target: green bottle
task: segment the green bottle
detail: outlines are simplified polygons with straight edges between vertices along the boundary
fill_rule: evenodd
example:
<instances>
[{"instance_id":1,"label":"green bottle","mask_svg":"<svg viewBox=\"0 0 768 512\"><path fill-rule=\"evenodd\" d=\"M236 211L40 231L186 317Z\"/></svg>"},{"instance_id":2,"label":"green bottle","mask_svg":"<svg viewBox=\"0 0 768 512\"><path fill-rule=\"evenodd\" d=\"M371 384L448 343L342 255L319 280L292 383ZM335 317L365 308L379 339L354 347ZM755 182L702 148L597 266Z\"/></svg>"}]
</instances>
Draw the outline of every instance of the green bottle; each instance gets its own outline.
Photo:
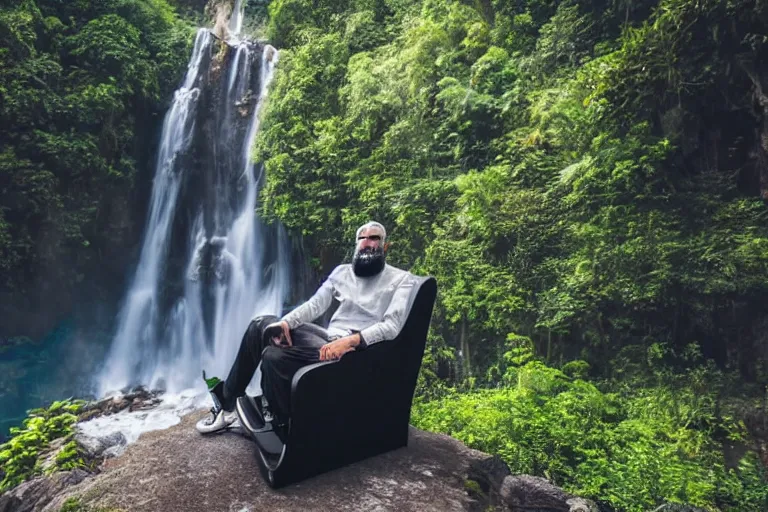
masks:
<instances>
[{"instance_id":1,"label":"green bottle","mask_svg":"<svg viewBox=\"0 0 768 512\"><path fill-rule=\"evenodd\" d=\"M220 378L213 376L215 377L207 378L206 375L205 370L202 371L203 380L205 381L209 391L211 391L221 380Z\"/></svg>"}]
</instances>

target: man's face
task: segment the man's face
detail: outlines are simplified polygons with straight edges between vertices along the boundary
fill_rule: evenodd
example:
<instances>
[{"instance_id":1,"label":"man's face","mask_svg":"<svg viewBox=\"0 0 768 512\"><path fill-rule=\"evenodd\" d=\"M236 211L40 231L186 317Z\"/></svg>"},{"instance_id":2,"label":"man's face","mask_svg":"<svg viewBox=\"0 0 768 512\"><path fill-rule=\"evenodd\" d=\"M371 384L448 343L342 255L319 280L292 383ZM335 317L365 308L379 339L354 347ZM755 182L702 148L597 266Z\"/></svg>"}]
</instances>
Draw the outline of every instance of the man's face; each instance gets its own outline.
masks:
<instances>
[{"instance_id":1,"label":"man's face","mask_svg":"<svg viewBox=\"0 0 768 512\"><path fill-rule=\"evenodd\" d=\"M358 236L356 249L355 253L375 253L379 248L383 248L383 232L378 227L369 227L362 230Z\"/></svg>"},{"instance_id":2,"label":"man's face","mask_svg":"<svg viewBox=\"0 0 768 512\"><path fill-rule=\"evenodd\" d=\"M383 239L383 232L380 228L374 227L369 227L364 229L359 233L353 260L353 268L356 275L360 277L370 277L375 275L382 271L385 265L386 255L385 253L386 249Z\"/></svg>"}]
</instances>

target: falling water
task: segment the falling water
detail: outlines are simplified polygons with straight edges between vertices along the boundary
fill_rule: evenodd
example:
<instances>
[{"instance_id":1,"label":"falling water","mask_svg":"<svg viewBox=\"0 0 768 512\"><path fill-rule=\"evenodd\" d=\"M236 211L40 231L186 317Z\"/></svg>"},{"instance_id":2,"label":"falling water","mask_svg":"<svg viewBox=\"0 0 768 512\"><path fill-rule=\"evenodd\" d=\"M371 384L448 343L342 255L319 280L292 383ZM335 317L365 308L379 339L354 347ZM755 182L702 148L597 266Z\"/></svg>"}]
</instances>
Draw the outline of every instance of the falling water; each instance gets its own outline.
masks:
<instances>
[{"instance_id":1,"label":"falling water","mask_svg":"<svg viewBox=\"0 0 768 512\"><path fill-rule=\"evenodd\" d=\"M237 0L229 26L230 38L226 43L217 40L204 28L198 32L184 82L176 92L164 122L147 224L137 268L123 303L114 340L97 384L100 395L138 384L163 387L172 392L198 385L202 368L212 374L225 375L234 358L241 336L251 318L260 313L279 313L289 278L287 240L281 229L263 225L255 215L261 167L252 163L250 149L259 125L259 114L278 55L274 48L237 38L242 24L242 3Z\"/></svg>"},{"instance_id":2,"label":"falling water","mask_svg":"<svg viewBox=\"0 0 768 512\"><path fill-rule=\"evenodd\" d=\"M243 21L245 4L244 4L243 0L236 0L235 4L233 8L229 23L228 30L232 37L237 37L241 33Z\"/></svg>"}]
</instances>

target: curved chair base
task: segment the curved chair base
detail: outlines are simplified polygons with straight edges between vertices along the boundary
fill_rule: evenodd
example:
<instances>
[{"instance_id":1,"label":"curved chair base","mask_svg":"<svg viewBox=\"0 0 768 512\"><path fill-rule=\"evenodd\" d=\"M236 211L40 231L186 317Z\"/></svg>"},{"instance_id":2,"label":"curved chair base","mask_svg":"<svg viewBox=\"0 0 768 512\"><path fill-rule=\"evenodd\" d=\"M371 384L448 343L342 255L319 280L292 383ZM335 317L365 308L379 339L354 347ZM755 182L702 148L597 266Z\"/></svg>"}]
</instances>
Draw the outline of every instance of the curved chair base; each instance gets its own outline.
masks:
<instances>
[{"instance_id":1,"label":"curved chair base","mask_svg":"<svg viewBox=\"0 0 768 512\"><path fill-rule=\"evenodd\" d=\"M278 487L281 466L287 453L287 446L275 431L263 431L265 424L262 413L257 404L258 398L246 395L238 398L236 404L236 410L242 427L250 436L256 444L259 465L263 476L271 487Z\"/></svg>"}]
</instances>

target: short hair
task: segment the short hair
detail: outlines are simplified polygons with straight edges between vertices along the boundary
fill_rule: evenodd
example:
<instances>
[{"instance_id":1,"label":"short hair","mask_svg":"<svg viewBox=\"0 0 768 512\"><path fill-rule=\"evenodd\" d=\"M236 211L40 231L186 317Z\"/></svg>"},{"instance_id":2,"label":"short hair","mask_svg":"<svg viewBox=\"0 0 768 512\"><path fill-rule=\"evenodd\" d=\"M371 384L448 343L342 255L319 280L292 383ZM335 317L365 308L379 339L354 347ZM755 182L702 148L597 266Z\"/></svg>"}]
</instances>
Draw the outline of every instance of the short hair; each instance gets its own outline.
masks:
<instances>
[{"instance_id":1,"label":"short hair","mask_svg":"<svg viewBox=\"0 0 768 512\"><path fill-rule=\"evenodd\" d=\"M359 227L356 233L355 237L356 241L359 237L361 232L365 229L373 227L380 229L382 232L382 242L386 241L386 230L383 225L374 221L370 221L365 224Z\"/></svg>"}]
</instances>

